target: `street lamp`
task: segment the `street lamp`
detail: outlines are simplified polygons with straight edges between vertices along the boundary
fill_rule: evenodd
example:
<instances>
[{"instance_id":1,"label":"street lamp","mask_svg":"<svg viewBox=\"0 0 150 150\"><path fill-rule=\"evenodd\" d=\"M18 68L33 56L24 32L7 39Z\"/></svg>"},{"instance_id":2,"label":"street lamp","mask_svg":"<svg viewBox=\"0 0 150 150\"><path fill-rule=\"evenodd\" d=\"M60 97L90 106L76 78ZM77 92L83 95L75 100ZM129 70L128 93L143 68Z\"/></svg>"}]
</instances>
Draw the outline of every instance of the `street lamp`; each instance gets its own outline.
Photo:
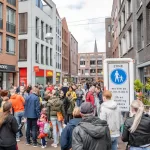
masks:
<instances>
[{"instance_id":1,"label":"street lamp","mask_svg":"<svg viewBox=\"0 0 150 150\"><path fill-rule=\"evenodd\" d=\"M54 39L53 38L53 37L51 33L46 33L45 39L48 40Z\"/></svg>"}]
</instances>

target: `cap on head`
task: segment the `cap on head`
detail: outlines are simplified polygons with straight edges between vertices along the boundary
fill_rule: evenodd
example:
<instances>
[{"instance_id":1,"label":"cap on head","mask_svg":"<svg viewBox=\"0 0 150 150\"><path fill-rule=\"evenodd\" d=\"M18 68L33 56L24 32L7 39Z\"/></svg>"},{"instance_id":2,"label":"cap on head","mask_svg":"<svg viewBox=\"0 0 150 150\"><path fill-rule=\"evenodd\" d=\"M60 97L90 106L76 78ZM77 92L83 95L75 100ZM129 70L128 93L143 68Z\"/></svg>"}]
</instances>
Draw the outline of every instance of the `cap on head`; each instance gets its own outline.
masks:
<instances>
[{"instance_id":1,"label":"cap on head","mask_svg":"<svg viewBox=\"0 0 150 150\"><path fill-rule=\"evenodd\" d=\"M94 112L94 108L92 104L89 102L85 102L81 104L81 113L84 114L92 114Z\"/></svg>"}]
</instances>

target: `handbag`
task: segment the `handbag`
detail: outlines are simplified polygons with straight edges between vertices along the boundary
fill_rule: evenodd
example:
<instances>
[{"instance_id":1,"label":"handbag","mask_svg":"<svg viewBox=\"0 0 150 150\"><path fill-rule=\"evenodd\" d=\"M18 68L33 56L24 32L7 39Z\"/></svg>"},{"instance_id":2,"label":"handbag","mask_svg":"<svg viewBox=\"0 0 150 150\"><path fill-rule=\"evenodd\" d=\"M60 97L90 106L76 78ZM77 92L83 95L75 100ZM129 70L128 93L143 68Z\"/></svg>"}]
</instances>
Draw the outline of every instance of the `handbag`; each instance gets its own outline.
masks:
<instances>
[{"instance_id":1,"label":"handbag","mask_svg":"<svg viewBox=\"0 0 150 150\"><path fill-rule=\"evenodd\" d=\"M58 121L63 121L64 120L63 116L61 112L57 112L57 117Z\"/></svg>"}]
</instances>

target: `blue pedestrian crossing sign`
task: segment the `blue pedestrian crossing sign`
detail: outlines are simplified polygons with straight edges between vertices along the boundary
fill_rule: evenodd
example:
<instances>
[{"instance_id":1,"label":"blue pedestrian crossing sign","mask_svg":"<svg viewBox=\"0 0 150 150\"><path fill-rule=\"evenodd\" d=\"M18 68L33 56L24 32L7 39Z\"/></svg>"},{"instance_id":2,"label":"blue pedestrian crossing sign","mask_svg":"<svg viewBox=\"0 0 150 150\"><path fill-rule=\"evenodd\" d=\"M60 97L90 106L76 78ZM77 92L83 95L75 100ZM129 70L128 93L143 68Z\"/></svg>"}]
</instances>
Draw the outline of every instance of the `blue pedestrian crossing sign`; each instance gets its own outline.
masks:
<instances>
[{"instance_id":1,"label":"blue pedestrian crossing sign","mask_svg":"<svg viewBox=\"0 0 150 150\"><path fill-rule=\"evenodd\" d=\"M122 69L116 68L118 69L113 70L110 75L111 80L114 84L119 85L124 84L126 82L127 78L127 73Z\"/></svg>"}]
</instances>

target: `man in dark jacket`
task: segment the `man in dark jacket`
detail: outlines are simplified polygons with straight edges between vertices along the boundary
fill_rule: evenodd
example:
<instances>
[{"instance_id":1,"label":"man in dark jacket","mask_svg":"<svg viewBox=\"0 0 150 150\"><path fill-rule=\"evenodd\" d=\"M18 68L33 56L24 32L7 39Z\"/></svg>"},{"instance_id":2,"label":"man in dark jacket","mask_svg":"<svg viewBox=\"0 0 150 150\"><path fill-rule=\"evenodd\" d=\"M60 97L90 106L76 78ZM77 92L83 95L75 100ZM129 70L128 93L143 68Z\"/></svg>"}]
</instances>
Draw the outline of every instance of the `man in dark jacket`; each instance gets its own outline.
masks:
<instances>
[{"instance_id":1,"label":"man in dark jacket","mask_svg":"<svg viewBox=\"0 0 150 150\"><path fill-rule=\"evenodd\" d=\"M25 116L27 119L27 144L28 146L31 142L30 141L30 131L32 131L33 144L34 147L37 147L37 121L40 116L40 104L38 95L39 93L39 91L35 86L32 91L32 94L29 95L26 100L25 105Z\"/></svg>"},{"instance_id":2,"label":"man in dark jacket","mask_svg":"<svg viewBox=\"0 0 150 150\"><path fill-rule=\"evenodd\" d=\"M81 105L81 113L83 121L80 122L78 126L74 129L72 137L72 150L111 150L111 143L110 132L106 121L103 121L98 118L93 116L94 109L91 103L87 102L86 102Z\"/></svg>"}]
</instances>

